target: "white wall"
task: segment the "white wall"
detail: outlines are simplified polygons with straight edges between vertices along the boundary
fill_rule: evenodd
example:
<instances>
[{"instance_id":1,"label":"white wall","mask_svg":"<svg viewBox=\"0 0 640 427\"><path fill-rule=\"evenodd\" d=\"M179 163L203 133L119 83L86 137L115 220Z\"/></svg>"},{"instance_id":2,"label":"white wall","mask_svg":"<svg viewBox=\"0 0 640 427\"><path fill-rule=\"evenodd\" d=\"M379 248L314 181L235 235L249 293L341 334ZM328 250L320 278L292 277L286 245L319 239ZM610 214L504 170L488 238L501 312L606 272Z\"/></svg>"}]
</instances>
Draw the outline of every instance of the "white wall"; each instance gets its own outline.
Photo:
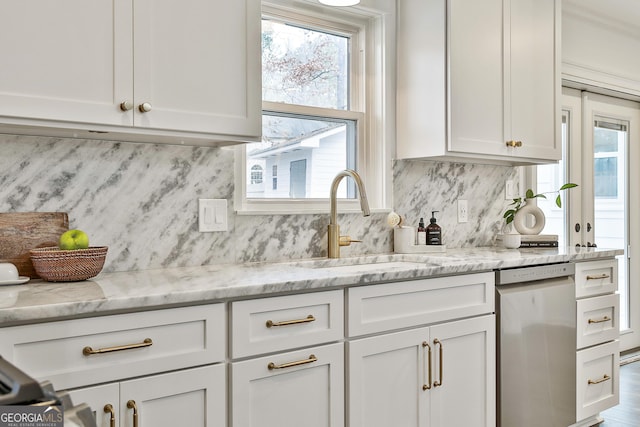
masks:
<instances>
[{"instance_id":1,"label":"white wall","mask_svg":"<svg viewBox=\"0 0 640 427\"><path fill-rule=\"evenodd\" d=\"M588 86L597 86L640 97L640 21L635 19L640 15L640 2L623 0L564 0L562 10L562 69L563 79L584 84Z\"/></svg>"}]
</instances>

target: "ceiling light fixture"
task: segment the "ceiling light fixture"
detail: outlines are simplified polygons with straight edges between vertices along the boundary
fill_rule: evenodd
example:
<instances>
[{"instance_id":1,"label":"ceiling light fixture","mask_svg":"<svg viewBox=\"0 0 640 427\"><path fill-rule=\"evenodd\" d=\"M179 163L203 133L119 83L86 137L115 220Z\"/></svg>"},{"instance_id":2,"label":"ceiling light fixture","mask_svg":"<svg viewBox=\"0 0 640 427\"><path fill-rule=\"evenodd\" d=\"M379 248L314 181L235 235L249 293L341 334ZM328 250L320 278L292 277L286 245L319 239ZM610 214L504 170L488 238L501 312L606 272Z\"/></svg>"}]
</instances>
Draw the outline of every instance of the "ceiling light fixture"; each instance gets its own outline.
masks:
<instances>
[{"instance_id":1,"label":"ceiling light fixture","mask_svg":"<svg viewBox=\"0 0 640 427\"><path fill-rule=\"evenodd\" d=\"M356 5L360 3L360 0L319 0L320 3L331 6L351 6Z\"/></svg>"}]
</instances>

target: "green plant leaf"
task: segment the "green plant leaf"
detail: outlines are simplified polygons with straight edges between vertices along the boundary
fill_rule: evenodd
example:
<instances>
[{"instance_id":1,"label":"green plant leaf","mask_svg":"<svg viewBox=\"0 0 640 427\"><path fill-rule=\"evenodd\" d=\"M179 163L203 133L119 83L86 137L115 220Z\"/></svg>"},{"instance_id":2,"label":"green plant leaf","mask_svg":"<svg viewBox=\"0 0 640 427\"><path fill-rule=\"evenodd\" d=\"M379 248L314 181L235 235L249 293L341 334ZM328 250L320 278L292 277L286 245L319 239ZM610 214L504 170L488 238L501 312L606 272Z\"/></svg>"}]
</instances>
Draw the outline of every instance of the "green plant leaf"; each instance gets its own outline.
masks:
<instances>
[{"instance_id":1,"label":"green plant leaf","mask_svg":"<svg viewBox=\"0 0 640 427\"><path fill-rule=\"evenodd\" d=\"M509 205L511 208L504 212L503 218L505 219L507 224L510 224L514 219L515 215L522 207L526 203L526 199L539 198L547 199L547 196L544 194L558 193L558 194L555 200L556 205L560 208L562 207L561 199L559 194L561 190L565 190L573 188L579 186L574 183L566 183L557 190L543 193L535 194L532 189L527 189L524 199L521 197L511 199L513 200Z\"/></svg>"},{"instance_id":2,"label":"green plant leaf","mask_svg":"<svg viewBox=\"0 0 640 427\"><path fill-rule=\"evenodd\" d=\"M567 189L577 187L578 185L574 183L567 183L562 186L561 187L558 191Z\"/></svg>"}]
</instances>

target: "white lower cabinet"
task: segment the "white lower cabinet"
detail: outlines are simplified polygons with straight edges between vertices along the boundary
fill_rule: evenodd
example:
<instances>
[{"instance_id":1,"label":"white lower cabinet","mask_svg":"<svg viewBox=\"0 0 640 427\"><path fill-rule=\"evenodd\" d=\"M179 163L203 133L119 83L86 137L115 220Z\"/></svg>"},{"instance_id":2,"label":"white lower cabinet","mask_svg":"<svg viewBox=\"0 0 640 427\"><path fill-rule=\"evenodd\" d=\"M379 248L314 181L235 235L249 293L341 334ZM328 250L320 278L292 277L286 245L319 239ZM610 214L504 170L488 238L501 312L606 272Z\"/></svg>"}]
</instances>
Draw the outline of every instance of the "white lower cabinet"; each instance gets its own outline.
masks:
<instances>
[{"instance_id":1,"label":"white lower cabinet","mask_svg":"<svg viewBox=\"0 0 640 427\"><path fill-rule=\"evenodd\" d=\"M576 263L575 268L577 322L576 345L576 423L573 427L591 426L601 423L600 412L619 404L619 316L620 296L616 293L618 281L618 261L614 259L601 260Z\"/></svg>"},{"instance_id":2,"label":"white lower cabinet","mask_svg":"<svg viewBox=\"0 0 640 427\"><path fill-rule=\"evenodd\" d=\"M88 404L94 412L98 427L145 427L174 427L178 426L201 427L226 427L226 421L226 377L224 364L196 368L92 387L69 391L73 402L83 402Z\"/></svg>"},{"instance_id":3,"label":"white lower cabinet","mask_svg":"<svg viewBox=\"0 0 640 427\"><path fill-rule=\"evenodd\" d=\"M99 427L345 427L414 427L495 427L495 328L493 272L430 278L238 301L0 328L0 355L40 380L51 380L57 390L68 390L74 403L87 403L93 410Z\"/></svg>"},{"instance_id":4,"label":"white lower cabinet","mask_svg":"<svg viewBox=\"0 0 640 427\"><path fill-rule=\"evenodd\" d=\"M495 426L495 315L485 316L354 340L348 343L348 425L352 427L425 426L443 427L474 426Z\"/></svg>"},{"instance_id":5,"label":"white lower cabinet","mask_svg":"<svg viewBox=\"0 0 640 427\"><path fill-rule=\"evenodd\" d=\"M0 354L39 381L49 380L57 390L69 391L74 404L87 403L95 412L99 427L165 427L187 426L192 427L226 427L226 371L224 362L226 351L226 311L224 303L149 311L0 328Z\"/></svg>"},{"instance_id":6,"label":"white lower cabinet","mask_svg":"<svg viewBox=\"0 0 640 427\"><path fill-rule=\"evenodd\" d=\"M577 388L577 419L582 420L595 415L618 404L619 400L619 344L617 340L601 345L578 351L577 358L576 384Z\"/></svg>"},{"instance_id":7,"label":"white lower cabinet","mask_svg":"<svg viewBox=\"0 0 640 427\"><path fill-rule=\"evenodd\" d=\"M290 426L319 427L339 427L344 425L344 356L342 343L337 343L231 363L231 425L235 427L281 427Z\"/></svg>"}]
</instances>

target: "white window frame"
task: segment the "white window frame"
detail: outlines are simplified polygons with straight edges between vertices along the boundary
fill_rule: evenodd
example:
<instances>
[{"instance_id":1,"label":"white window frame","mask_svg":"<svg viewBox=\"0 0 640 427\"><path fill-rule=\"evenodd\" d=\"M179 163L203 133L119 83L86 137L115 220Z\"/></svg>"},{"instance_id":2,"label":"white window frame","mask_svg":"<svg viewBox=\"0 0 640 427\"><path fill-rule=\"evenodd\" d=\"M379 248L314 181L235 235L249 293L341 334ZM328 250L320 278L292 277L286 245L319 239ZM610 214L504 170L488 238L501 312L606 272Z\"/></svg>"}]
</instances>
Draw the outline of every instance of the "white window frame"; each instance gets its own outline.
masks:
<instances>
[{"instance_id":1,"label":"white window frame","mask_svg":"<svg viewBox=\"0 0 640 427\"><path fill-rule=\"evenodd\" d=\"M359 36L352 39L351 52L351 97L350 110L333 113L329 110L312 107L290 107L285 104L263 102L263 111L277 111L337 118L345 118L357 121L357 170L363 179L372 211L387 211L391 207L392 167L391 161L395 148L395 2L380 6L373 0L363 0L358 7L339 8L322 6L315 1L293 2L285 0L263 1L263 15L290 18L315 26L334 28L337 34L344 33L345 28L358 31ZM246 199L246 146L237 146L236 151L236 168L235 209L238 214L290 214L325 213L329 211L329 198L315 199ZM339 212L360 212L359 202L355 199L349 200L339 199Z\"/></svg>"}]
</instances>

